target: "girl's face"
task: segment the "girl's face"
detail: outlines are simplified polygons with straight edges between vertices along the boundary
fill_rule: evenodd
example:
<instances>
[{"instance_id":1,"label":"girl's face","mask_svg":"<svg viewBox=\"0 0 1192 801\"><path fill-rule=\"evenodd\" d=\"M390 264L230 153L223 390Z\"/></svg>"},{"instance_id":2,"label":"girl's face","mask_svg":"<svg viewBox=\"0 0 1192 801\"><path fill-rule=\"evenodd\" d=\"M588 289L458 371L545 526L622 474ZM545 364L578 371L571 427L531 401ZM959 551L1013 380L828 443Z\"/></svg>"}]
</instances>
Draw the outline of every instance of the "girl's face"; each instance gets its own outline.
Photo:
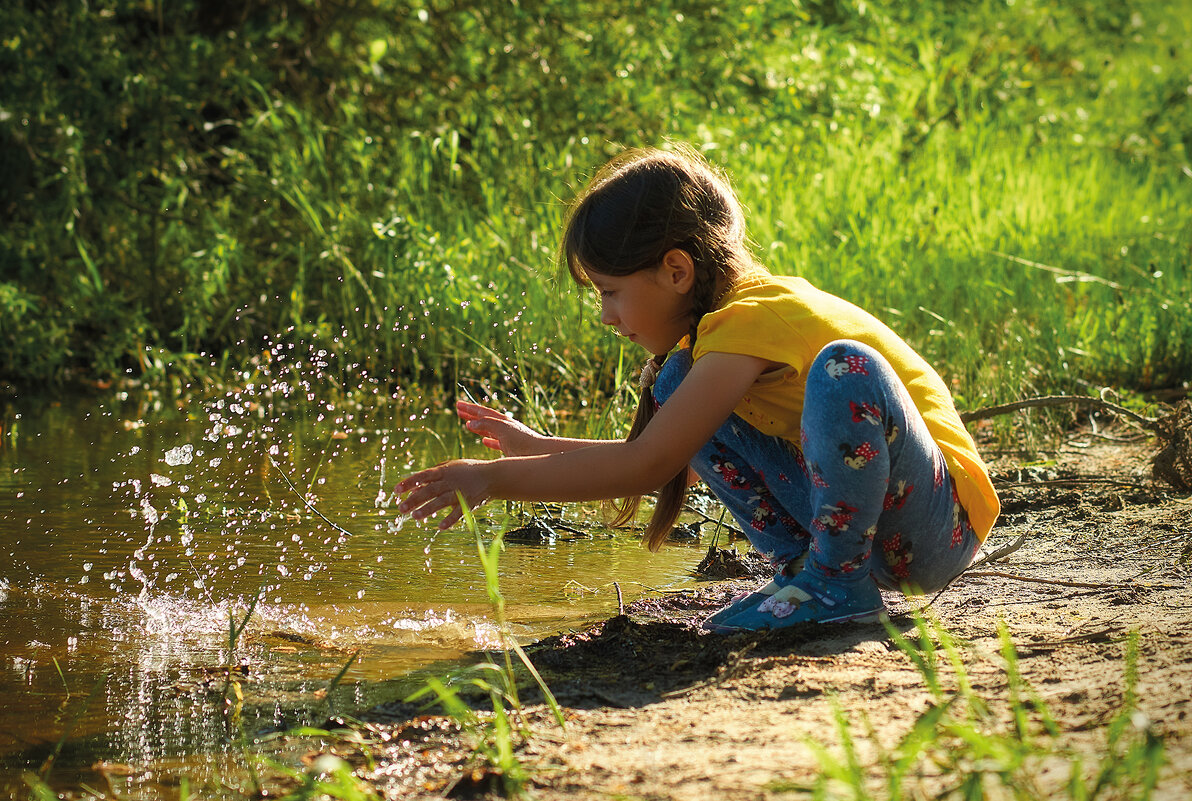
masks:
<instances>
[{"instance_id":1,"label":"girl's face","mask_svg":"<svg viewBox=\"0 0 1192 801\"><path fill-rule=\"evenodd\" d=\"M615 276L586 270L586 275L599 294L601 305L601 323L617 328L618 333L652 353L660 355L668 353L689 330L691 309L690 275L665 263L657 268L642 270L627 275Z\"/></svg>"}]
</instances>

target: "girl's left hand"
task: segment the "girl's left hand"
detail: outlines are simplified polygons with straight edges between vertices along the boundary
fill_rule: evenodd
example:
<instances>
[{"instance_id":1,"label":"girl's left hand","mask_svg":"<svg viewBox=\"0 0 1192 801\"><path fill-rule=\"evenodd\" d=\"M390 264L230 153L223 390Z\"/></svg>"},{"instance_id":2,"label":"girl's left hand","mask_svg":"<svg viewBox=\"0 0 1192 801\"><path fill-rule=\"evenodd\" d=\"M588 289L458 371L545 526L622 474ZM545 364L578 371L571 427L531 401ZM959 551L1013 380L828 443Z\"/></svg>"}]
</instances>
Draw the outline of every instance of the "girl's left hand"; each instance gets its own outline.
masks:
<instances>
[{"instance_id":1,"label":"girl's left hand","mask_svg":"<svg viewBox=\"0 0 1192 801\"><path fill-rule=\"evenodd\" d=\"M507 456L517 456L534 455L550 452L552 448L544 444L552 441L552 437L547 437L499 411L482 405L460 400L456 404L457 414L464 422L466 428L481 437L482 444L489 448L500 451Z\"/></svg>"},{"instance_id":2,"label":"girl's left hand","mask_svg":"<svg viewBox=\"0 0 1192 801\"><path fill-rule=\"evenodd\" d=\"M448 514L438 524L438 530L446 530L460 520L463 514L457 492L461 494L469 509L477 508L491 498L487 473L492 462L479 460L455 460L413 474L396 484L395 491L400 494L409 494L398 505L399 511L421 521L444 509L449 509Z\"/></svg>"}]
</instances>

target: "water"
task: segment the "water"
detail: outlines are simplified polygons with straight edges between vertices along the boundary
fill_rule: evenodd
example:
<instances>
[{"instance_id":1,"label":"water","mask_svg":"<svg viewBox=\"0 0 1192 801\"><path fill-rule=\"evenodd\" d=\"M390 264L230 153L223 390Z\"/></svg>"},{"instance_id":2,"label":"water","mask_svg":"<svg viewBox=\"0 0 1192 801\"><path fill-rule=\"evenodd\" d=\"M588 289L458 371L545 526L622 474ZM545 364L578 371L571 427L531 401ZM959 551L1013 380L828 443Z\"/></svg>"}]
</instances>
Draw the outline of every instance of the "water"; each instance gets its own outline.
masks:
<instances>
[{"instance_id":1,"label":"water","mask_svg":"<svg viewBox=\"0 0 1192 801\"><path fill-rule=\"evenodd\" d=\"M397 516L387 489L412 465L430 463L460 451L479 455L448 413L385 403L338 409L327 403L254 390L181 409L153 410L133 402L13 403L0 414L0 692L0 773L9 789L22 770L37 770L67 733L51 774L60 784L89 779L95 762L129 765L133 769L227 751L229 738L223 700L228 663L241 666L245 728L251 732L283 729L327 715L322 689L358 653L333 699L340 710L387 700L410 689L396 678L499 642L472 533L462 530L438 533ZM617 610L616 581L627 601L651 589L685 583L700 551L673 547L653 556L629 539L595 529L591 538L534 545L509 545L501 560L501 582L514 632L527 641ZM514 526L501 503L481 510L484 532ZM234 652L229 650L229 618L239 624L255 597L259 600ZM581 526L596 510L571 507L566 513Z\"/></svg>"}]
</instances>

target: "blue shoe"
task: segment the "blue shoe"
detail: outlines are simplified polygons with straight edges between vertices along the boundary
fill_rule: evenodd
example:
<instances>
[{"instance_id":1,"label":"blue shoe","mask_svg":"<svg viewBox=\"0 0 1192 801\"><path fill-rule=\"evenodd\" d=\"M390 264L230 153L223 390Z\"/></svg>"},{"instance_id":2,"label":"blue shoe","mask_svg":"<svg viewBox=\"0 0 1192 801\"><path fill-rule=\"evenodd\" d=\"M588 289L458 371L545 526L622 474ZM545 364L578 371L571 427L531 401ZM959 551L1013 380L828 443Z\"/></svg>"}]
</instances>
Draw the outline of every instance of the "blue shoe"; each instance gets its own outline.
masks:
<instances>
[{"instance_id":1,"label":"blue shoe","mask_svg":"<svg viewBox=\"0 0 1192 801\"><path fill-rule=\"evenodd\" d=\"M803 623L869 622L877 620L885 610L880 592L871 577L845 582L827 582L805 570L792 578L779 573L771 583L722 611L737 610L734 614L716 614L703 623L704 627L718 633L731 633L781 628Z\"/></svg>"},{"instance_id":2,"label":"blue shoe","mask_svg":"<svg viewBox=\"0 0 1192 801\"><path fill-rule=\"evenodd\" d=\"M781 565L771 582L759 590L737 596L726 606L722 608L701 622L701 628L717 632L719 626L726 620L761 603L781 587L791 582L794 575L801 571L806 559L805 553Z\"/></svg>"}]
</instances>

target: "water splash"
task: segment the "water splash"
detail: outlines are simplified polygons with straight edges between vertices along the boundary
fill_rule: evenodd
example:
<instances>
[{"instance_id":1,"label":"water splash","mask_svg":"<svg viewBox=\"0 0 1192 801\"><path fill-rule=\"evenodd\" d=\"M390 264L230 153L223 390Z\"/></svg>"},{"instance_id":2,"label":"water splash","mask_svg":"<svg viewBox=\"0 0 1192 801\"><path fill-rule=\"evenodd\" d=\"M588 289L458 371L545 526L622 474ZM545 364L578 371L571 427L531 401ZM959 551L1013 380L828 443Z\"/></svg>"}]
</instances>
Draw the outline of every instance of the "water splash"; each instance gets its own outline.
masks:
<instances>
[{"instance_id":1,"label":"water splash","mask_svg":"<svg viewBox=\"0 0 1192 801\"><path fill-rule=\"evenodd\" d=\"M173 466L186 465L192 463L194 456L194 446L188 443L168 450L164 455L163 460L168 465Z\"/></svg>"},{"instance_id":2,"label":"water splash","mask_svg":"<svg viewBox=\"0 0 1192 801\"><path fill-rule=\"evenodd\" d=\"M386 469L386 458L382 456L380 460L379 471L379 486L378 493L374 501L374 507L381 510L380 514L383 515L399 497L395 490L387 490L388 484ZM402 530L407 522L411 521L413 515L399 514L396 518L389 521L384 525L388 534L396 534ZM387 443L387 437L381 443ZM380 524L376 528L380 530Z\"/></svg>"}]
</instances>

